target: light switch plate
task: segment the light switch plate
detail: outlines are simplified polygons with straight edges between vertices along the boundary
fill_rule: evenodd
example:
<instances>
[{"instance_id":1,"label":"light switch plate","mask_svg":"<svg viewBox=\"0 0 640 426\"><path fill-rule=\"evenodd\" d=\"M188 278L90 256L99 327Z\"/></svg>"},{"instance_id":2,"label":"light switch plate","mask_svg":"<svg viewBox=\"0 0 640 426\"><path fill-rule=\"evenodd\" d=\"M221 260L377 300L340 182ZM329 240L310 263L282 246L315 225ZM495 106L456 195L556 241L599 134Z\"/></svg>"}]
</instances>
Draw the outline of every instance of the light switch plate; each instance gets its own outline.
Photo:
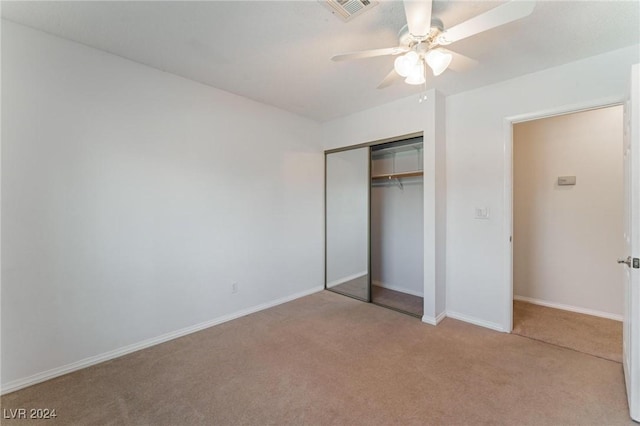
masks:
<instances>
[{"instance_id":1,"label":"light switch plate","mask_svg":"<svg viewBox=\"0 0 640 426\"><path fill-rule=\"evenodd\" d=\"M488 220L489 218L489 208L487 207L476 207L475 210L475 219L479 219Z\"/></svg>"}]
</instances>

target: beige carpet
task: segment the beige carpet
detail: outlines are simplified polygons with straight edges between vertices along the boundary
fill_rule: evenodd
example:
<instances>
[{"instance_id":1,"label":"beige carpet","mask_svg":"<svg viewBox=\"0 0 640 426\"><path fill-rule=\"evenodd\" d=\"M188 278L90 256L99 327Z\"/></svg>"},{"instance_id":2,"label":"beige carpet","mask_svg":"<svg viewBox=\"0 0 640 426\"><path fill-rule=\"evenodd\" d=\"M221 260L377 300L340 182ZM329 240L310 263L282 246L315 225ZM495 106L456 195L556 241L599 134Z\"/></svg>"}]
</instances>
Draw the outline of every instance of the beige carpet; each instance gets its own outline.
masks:
<instances>
[{"instance_id":1,"label":"beige carpet","mask_svg":"<svg viewBox=\"0 0 640 426\"><path fill-rule=\"evenodd\" d=\"M622 363L622 323L618 321L551 308L514 300L513 333L526 337L618 362Z\"/></svg>"},{"instance_id":2,"label":"beige carpet","mask_svg":"<svg viewBox=\"0 0 640 426\"><path fill-rule=\"evenodd\" d=\"M57 420L35 423L45 425L381 425L498 425L615 425L634 424L629 420L621 364L510 334L500 333L447 318L435 328L404 314L325 291L86 369L2 397L2 409L29 408L56 408ZM31 421L4 421L2 425L28 425Z\"/></svg>"}]
</instances>

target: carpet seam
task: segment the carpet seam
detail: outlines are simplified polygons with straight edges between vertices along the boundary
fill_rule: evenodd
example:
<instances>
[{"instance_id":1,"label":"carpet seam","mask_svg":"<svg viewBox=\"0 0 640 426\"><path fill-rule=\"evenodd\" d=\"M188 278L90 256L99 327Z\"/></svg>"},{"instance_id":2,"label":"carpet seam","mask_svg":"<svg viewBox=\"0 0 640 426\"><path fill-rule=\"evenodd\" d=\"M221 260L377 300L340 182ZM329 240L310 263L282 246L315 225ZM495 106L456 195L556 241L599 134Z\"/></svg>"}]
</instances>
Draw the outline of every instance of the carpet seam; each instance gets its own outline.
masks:
<instances>
[{"instance_id":1,"label":"carpet seam","mask_svg":"<svg viewBox=\"0 0 640 426\"><path fill-rule=\"evenodd\" d=\"M545 344L546 344L560 348L569 350L587 355L600 359L612 362L619 364L622 364L622 362L613 360L608 358L585 352L569 347L549 342L520 334L516 333L511 333L514 335L525 338Z\"/></svg>"}]
</instances>

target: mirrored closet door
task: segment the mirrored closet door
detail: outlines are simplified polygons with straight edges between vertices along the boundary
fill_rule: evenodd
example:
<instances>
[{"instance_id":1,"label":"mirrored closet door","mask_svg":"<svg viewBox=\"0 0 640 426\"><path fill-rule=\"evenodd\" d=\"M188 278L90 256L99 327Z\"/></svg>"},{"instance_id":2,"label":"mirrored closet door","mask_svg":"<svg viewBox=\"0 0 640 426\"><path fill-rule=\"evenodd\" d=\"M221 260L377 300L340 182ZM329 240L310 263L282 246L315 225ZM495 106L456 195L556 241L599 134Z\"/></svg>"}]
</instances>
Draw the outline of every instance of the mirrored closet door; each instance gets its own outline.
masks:
<instances>
[{"instance_id":1,"label":"mirrored closet door","mask_svg":"<svg viewBox=\"0 0 640 426\"><path fill-rule=\"evenodd\" d=\"M326 239L326 289L365 301L370 301L369 286L369 226L370 162L369 147L326 153L325 187Z\"/></svg>"},{"instance_id":2,"label":"mirrored closet door","mask_svg":"<svg viewBox=\"0 0 640 426\"><path fill-rule=\"evenodd\" d=\"M357 148L326 152L326 190L325 194L326 222L326 289L419 317L423 316L424 298L424 235L423 137L419 136Z\"/></svg>"}]
</instances>

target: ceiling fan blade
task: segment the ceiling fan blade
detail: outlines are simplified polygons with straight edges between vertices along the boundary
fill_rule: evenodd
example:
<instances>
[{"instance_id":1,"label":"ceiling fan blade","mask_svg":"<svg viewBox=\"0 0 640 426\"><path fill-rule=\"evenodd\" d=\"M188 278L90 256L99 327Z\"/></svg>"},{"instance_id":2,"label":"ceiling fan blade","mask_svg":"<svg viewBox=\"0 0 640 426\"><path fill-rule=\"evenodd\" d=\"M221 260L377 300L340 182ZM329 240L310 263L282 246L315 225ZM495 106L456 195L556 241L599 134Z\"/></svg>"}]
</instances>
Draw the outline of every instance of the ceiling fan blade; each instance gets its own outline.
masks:
<instances>
[{"instance_id":1,"label":"ceiling fan blade","mask_svg":"<svg viewBox=\"0 0 640 426\"><path fill-rule=\"evenodd\" d=\"M490 10L453 27L447 30L439 37L438 41L442 44L448 44L474 35L502 25L525 17L532 13L535 6L535 1L521 1L515 0Z\"/></svg>"},{"instance_id":2,"label":"ceiling fan blade","mask_svg":"<svg viewBox=\"0 0 640 426\"><path fill-rule=\"evenodd\" d=\"M404 0L404 6L408 27L410 34L419 37L424 37L428 35L431 28L431 24L432 0Z\"/></svg>"},{"instance_id":3,"label":"ceiling fan blade","mask_svg":"<svg viewBox=\"0 0 640 426\"><path fill-rule=\"evenodd\" d=\"M394 69L392 69L377 87L377 89L382 89L387 87L391 85L397 81L401 79L401 77L396 73Z\"/></svg>"},{"instance_id":4,"label":"ceiling fan blade","mask_svg":"<svg viewBox=\"0 0 640 426\"><path fill-rule=\"evenodd\" d=\"M452 55L452 60L448 68L454 71L459 72L464 72L469 70L477 66L478 62L477 60L471 58L448 49L440 48L443 53L448 53Z\"/></svg>"},{"instance_id":5,"label":"ceiling fan blade","mask_svg":"<svg viewBox=\"0 0 640 426\"><path fill-rule=\"evenodd\" d=\"M408 49L404 47L393 47L391 48L387 48L367 50L363 51L351 52L335 55L331 59L334 61L340 61L354 59L360 59L380 56L391 55L396 55L407 52Z\"/></svg>"}]
</instances>

